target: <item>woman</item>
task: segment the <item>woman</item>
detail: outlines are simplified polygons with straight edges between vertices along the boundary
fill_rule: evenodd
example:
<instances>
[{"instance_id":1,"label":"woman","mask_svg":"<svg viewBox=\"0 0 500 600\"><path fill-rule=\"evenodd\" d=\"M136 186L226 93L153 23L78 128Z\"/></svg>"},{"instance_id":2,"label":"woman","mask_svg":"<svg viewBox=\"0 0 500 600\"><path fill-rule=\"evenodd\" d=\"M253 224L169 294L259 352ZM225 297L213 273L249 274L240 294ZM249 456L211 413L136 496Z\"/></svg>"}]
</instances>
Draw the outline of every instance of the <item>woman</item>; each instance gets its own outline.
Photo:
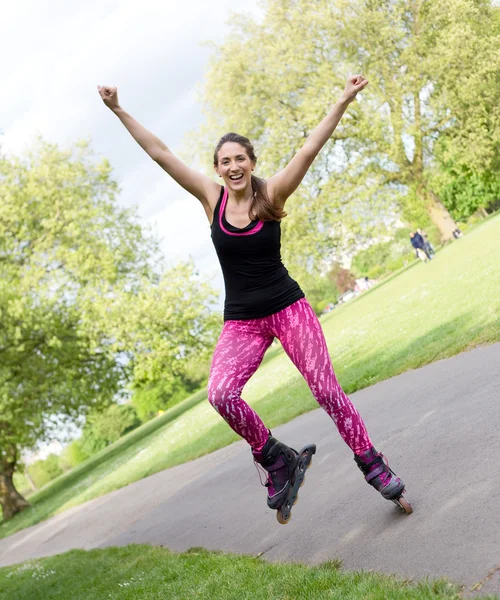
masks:
<instances>
[{"instance_id":1,"label":"woman","mask_svg":"<svg viewBox=\"0 0 500 600\"><path fill-rule=\"evenodd\" d=\"M208 387L208 400L230 426L249 443L255 462L267 470L268 506L277 510L278 521L288 523L291 509L315 449L314 445L307 446L299 453L274 438L259 417L240 396L243 387L259 366L266 350L276 337L306 380L315 398L331 417L344 440L354 453L354 458L368 483L409 513L411 508L403 497L404 483L387 466L383 456L374 449L361 417L336 380L321 326L298 284L289 275L280 257L280 220L285 216L284 207L287 200L298 187L316 156L332 134L346 109L368 82L362 75L350 77L340 99L310 135L303 146L284 169L265 182L253 175L257 160L249 139L231 132L220 139L214 151L214 170L222 180L222 185L186 166L156 137L142 126L120 107L116 87L97 86L102 100L118 117L136 141L172 178L201 202L211 226L211 235L223 272L226 293L223 328L213 356Z\"/></svg>"}]
</instances>

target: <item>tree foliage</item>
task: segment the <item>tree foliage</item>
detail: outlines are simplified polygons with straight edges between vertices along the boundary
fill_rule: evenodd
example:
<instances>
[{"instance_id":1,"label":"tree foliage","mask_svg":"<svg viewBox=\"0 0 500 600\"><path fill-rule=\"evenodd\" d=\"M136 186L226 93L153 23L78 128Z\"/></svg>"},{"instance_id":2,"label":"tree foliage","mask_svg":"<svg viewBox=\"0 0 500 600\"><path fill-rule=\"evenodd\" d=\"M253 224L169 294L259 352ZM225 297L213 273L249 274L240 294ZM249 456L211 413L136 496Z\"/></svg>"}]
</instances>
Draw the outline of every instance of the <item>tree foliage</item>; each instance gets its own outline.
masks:
<instances>
[{"instance_id":1,"label":"tree foliage","mask_svg":"<svg viewBox=\"0 0 500 600\"><path fill-rule=\"evenodd\" d=\"M421 206L420 217L433 220L444 238L450 238L455 225L431 183L435 144L444 134L464 151L470 143L475 149L470 151L479 165L493 159L498 142L499 101L498 52L499 45L498 12L485 0L320 0L310 4L297 0L266 0L264 20L258 25L248 16L232 19L233 34L216 48L205 90L209 135L233 129L255 140L262 153L260 168L264 177L274 173L286 164L339 96L347 74L361 71L371 82L352 106L287 207L290 215L283 223L285 257L293 267L305 249L312 258L336 247L339 235L354 229L359 237L372 220L397 202L404 213L408 196L413 204L410 212L415 216L415 201Z\"/></svg>"},{"instance_id":2,"label":"tree foliage","mask_svg":"<svg viewBox=\"0 0 500 600\"><path fill-rule=\"evenodd\" d=\"M34 447L37 442L51 437L66 419L76 419L93 407L107 405L118 392L124 374L104 327L95 318L95 307L124 287L133 289L150 270L149 259L155 248L154 242L146 237L132 212L119 208L116 202L117 188L107 161L95 161L86 145L78 145L66 152L42 141L24 158L3 157L0 162L0 385L0 499L5 519L24 506L12 486L12 476L22 449Z\"/></svg>"},{"instance_id":3,"label":"tree foliage","mask_svg":"<svg viewBox=\"0 0 500 600\"><path fill-rule=\"evenodd\" d=\"M86 145L77 145L67 152L42 141L24 158L4 157L0 160L0 401L0 500L5 520L27 505L15 489L11 479L22 451L58 434L66 420L78 421L90 412L97 413L126 391L126 384L133 378L137 383L164 378L172 380L182 375L195 356L203 357L214 340L215 317L210 313L209 306L215 296L206 283L201 283L191 264L164 271L159 257L157 243L139 224L134 211L120 208L116 199L118 190L107 161L96 161ZM94 436L94 451L101 443L102 437Z\"/></svg>"},{"instance_id":4,"label":"tree foliage","mask_svg":"<svg viewBox=\"0 0 500 600\"><path fill-rule=\"evenodd\" d=\"M88 455L82 449L82 443L81 438L77 438L79 439L74 440L63 448L60 457L60 462L61 468L65 471L70 469L76 466L88 458Z\"/></svg>"},{"instance_id":5,"label":"tree foliage","mask_svg":"<svg viewBox=\"0 0 500 600\"><path fill-rule=\"evenodd\" d=\"M82 436L78 441L78 446L83 455L87 457L103 449L140 425L140 420L134 407L130 404L126 404L120 405L113 403L103 411L94 412L88 415L86 423L83 429Z\"/></svg>"},{"instance_id":6,"label":"tree foliage","mask_svg":"<svg viewBox=\"0 0 500 600\"><path fill-rule=\"evenodd\" d=\"M31 464L27 469L28 473L37 489L42 487L63 473L63 469L61 468L58 455L54 454L51 454L42 460L38 460Z\"/></svg>"},{"instance_id":7,"label":"tree foliage","mask_svg":"<svg viewBox=\"0 0 500 600\"><path fill-rule=\"evenodd\" d=\"M207 381L209 370L209 361L203 361L197 360L193 362L196 372L191 374L188 369L182 377L160 379L136 385L133 390L132 403L136 410L139 418L144 422L152 418L157 415L159 411L163 411L184 399L198 389Z\"/></svg>"},{"instance_id":8,"label":"tree foliage","mask_svg":"<svg viewBox=\"0 0 500 600\"><path fill-rule=\"evenodd\" d=\"M339 293L334 281L325 274L318 276L304 273L301 279L301 287L305 292L308 300L317 316L320 316L324 311L328 304L335 304L339 295Z\"/></svg>"},{"instance_id":9,"label":"tree foliage","mask_svg":"<svg viewBox=\"0 0 500 600\"><path fill-rule=\"evenodd\" d=\"M207 284L200 281L191 264L170 269L158 276L156 242L143 231L132 211L120 208L116 201L117 188L107 161L96 162L86 145L79 145L67 152L42 142L24 159L3 158L0 163L0 267L3 271L0 286L0 499L6 519L24 506L12 485L12 476L21 451L51 437L66 419L77 419L90 411L95 415L121 393L131 376L138 383L162 379L173 381L191 368L194 356L203 357L213 343L217 318L210 313L209 306L216 296ZM113 405L108 413L93 419L93 449L115 439L122 409Z\"/></svg>"},{"instance_id":10,"label":"tree foliage","mask_svg":"<svg viewBox=\"0 0 500 600\"><path fill-rule=\"evenodd\" d=\"M450 163L443 163L435 177L435 184L445 205L458 221L465 221L479 209L494 210L500 206L500 172L495 172L491 170L475 171L457 161Z\"/></svg>"},{"instance_id":11,"label":"tree foliage","mask_svg":"<svg viewBox=\"0 0 500 600\"><path fill-rule=\"evenodd\" d=\"M140 425L136 410L131 404L117 405L119 404L112 404L101 414L96 415L91 421L91 425L97 436L103 438L109 444L115 442L123 435L128 433Z\"/></svg>"},{"instance_id":12,"label":"tree foliage","mask_svg":"<svg viewBox=\"0 0 500 600\"><path fill-rule=\"evenodd\" d=\"M376 243L362 250L355 255L352 261L351 268L357 277L367 277L370 279L377 278L386 273L392 272L403 266L407 262L413 260L414 256L414 250L410 243L409 232L406 228L396 230L392 239Z\"/></svg>"},{"instance_id":13,"label":"tree foliage","mask_svg":"<svg viewBox=\"0 0 500 600\"><path fill-rule=\"evenodd\" d=\"M162 381L164 385L176 382L182 384L189 380L193 362L201 367L208 358L215 343L220 327L221 316L213 310L217 299L217 293L207 281L202 281L192 262L184 262L164 271L158 281L143 280L137 293L125 291L115 299L112 308L107 307L109 319L115 341L115 349L131 359L134 387Z\"/></svg>"},{"instance_id":14,"label":"tree foliage","mask_svg":"<svg viewBox=\"0 0 500 600\"><path fill-rule=\"evenodd\" d=\"M354 290L356 282L355 277L351 270L343 267L338 263L334 263L331 268L328 274L328 277L332 282L335 286L339 294L340 295L350 290Z\"/></svg>"}]
</instances>

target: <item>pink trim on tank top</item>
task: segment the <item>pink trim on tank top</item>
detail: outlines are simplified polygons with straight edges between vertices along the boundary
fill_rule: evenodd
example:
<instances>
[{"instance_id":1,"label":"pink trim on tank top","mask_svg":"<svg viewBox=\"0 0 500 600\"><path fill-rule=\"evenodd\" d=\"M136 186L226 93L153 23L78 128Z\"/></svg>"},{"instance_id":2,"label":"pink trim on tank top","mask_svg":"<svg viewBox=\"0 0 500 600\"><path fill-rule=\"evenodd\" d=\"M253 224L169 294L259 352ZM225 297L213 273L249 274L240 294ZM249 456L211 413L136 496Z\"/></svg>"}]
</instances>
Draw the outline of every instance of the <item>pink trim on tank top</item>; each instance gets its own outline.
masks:
<instances>
[{"instance_id":1,"label":"pink trim on tank top","mask_svg":"<svg viewBox=\"0 0 500 600\"><path fill-rule=\"evenodd\" d=\"M240 233L236 233L228 231L223 225L222 216L224 213L228 197L228 190L224 187L224 192L219 213L219 224L222 231L228 235L237 236L242 236L249 235L257 233L261 229L263 225L263 221L259 221L259 223L252 229L248 231Z\"/></svg>"}]
</instances>

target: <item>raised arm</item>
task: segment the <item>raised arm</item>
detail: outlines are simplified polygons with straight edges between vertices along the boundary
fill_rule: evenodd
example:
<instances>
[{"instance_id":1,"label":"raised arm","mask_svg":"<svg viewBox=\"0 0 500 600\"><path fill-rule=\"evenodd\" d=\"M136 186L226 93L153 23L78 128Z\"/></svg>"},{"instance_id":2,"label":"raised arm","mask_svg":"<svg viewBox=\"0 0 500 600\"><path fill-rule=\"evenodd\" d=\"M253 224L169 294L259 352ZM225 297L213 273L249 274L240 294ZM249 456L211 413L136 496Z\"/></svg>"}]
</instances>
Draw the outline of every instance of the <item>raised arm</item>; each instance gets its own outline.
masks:
<instances>
[{"instance_id":1,"label":"raised arm","mask_svg":"<svg viewBox=\"0 0 500 600\"><path fill-rule=\"evenodd\" d=\"M272 202L282 207L290 195L297 189L317 155L331 136L348 106L355 98L358 92L362 90L369 83L361 74L348 78L345 89L341 97L328 114L311 133L302 147L295 155L285 168L267 181L267 191Z\"/></svg>"},{"instance_id":2,"label":"raised arm","mask_svg":"<svg viewBox=\"0 0 500 600\"><path fill-rule=\"evenodd\" d=\"M200 200L204 207L208 217L211 222L213 212L220 190L220 185L205 175L194 170L187 166L169 150L167 146L158 138L139 123L129 114L121 108L118 99L117 88L109 86L98 86L98 91L104 103L120 120L135 140L152 159L156 162L180 185L190 193Z\"/></svg>"}]
</instances>

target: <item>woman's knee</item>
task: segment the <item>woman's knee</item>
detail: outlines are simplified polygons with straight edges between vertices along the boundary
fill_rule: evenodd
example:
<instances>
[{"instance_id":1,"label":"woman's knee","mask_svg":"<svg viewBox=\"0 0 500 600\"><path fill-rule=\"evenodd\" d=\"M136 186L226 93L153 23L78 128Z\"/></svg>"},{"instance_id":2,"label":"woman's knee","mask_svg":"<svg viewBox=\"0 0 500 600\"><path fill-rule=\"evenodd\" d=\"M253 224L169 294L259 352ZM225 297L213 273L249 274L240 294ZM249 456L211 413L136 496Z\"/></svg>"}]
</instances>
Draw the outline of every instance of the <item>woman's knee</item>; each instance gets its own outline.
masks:
<instances>
[{"instance_id":1,"label":"woman's knee","mask_svg":"<svg viewBox=\"0 0 500 600\"><path fill-rule=\"evenodd\" d=\"M208 400L215 410L220 413L224 413L224 408L230 399L234 397L234 391L226 386L222 386L216 382L210 379L208 386L207 393L208 391Z\"/></svg>"},{"instance_id":2,"label":"woman's knee","mask_svg":"<svg viewBox=\"0 0 500 600\"><path fill-rule=\"evenodd\" d=\"M216 387L211 379L209 379L207 390L208 400L211 405L215 408L219 401L219 395Z\"/></svg>"}]
</instances>

